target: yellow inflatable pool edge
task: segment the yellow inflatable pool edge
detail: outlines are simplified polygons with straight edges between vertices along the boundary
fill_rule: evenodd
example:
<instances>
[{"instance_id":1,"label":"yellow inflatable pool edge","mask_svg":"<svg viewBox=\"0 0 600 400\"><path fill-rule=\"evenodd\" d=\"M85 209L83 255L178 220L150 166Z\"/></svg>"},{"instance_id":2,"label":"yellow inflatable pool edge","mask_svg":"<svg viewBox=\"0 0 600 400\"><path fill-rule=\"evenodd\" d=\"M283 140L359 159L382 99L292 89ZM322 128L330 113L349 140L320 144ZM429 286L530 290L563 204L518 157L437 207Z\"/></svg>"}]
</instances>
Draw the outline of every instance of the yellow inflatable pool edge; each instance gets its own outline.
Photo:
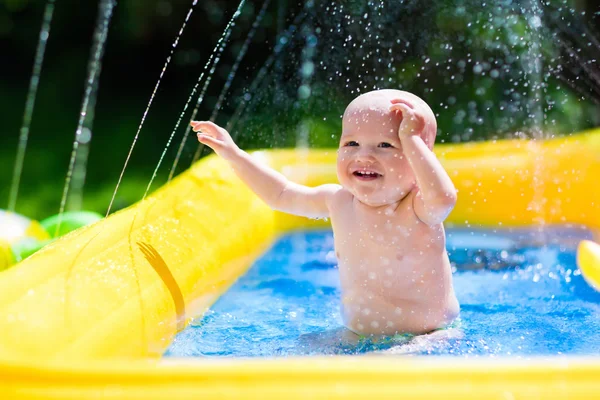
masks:
<instances>
[{"instance_id":1,"label":"yellow inflatable pool edge","mask_svg":"<svg viewBox=\"0 0 600 400\"><path fill-rule=\"evenodd\" d=\"M85 399L92 398L115 399L248 399L340 399L363 398L394 399L405 398L484 399L493 398L519 398L588 399L597 393L600 368L596 359L558 357L529 359L516 361L510 358L476 359L462 359L439 357L422 358L365 356L361 357L327 357L275 359L173 360L159 364L137 361L124 362L112 361L46 366L27 366L15 365L0 377L2 393L10 399Z\"/></svg>"},{"instance_id":2,"label":"yellow inflatable pool edge","mask_svg":"<svg viewBox=\"0 0 600 400\"><path fill-rule=\"evenodd\" d=\"M66 359L99 359L115 357L138 358L161 355L183 320L199 315L241 274L248 268L252 260L269 245L274 236L273 212L231 176L232 172L218 162L207 161L199 164L145 201L111 216L107 219L67 235L0 275L0 357L34 359L40 361ZM177 315L175 299L182 299L184 315ZM167 280L166 271L177 284Z\"/></svg>"},{"instance_id":3,"label":"yellow inflatable pool edge","mask_svg":"<svg viewBox=\"0 0 600 400\"><path fill-rule=\"evenodd\" d=\"M600 244L586 240L579 243L577 254L577 263L581 271L583 276L587 283L598 291L600 291Z\"/></svg>"},{"instance_id":4,"label":"yellow inflatable pool edge","mask_svg":"<svg viewBox=\"0 0 600 400\"><path fill-rule=\"evenodd\" d=\"M524 397L587 398L587 393L600 392L600 359L567 357L536 358L532 360L502 359L475 360L435 358L344 357L255 360L158 359L170 344L176 332L199 316L282 234L291 230L327 226L325 221L308 220L274 212L252 194L221 159L209 156L138 204L63 237L7 271L0 273L0 392L15 398L124 398L164 399L209 397L228 398L302 398L358 398L371 394L397 398L402 395L424 398L443 396L453 398ZM593 229L600 226L600 187L594 183L600 172L600 133L591 132L537 143L522 140L439 146L435 149L459 190L459 201L448 223L471 227L497 227L561 224L585 225ZM335 150L272 150L253 154L297 182L313 185L335 181ZM593 265L600 265L600 259L588 258Z\"/></svg>"}]
</instances>

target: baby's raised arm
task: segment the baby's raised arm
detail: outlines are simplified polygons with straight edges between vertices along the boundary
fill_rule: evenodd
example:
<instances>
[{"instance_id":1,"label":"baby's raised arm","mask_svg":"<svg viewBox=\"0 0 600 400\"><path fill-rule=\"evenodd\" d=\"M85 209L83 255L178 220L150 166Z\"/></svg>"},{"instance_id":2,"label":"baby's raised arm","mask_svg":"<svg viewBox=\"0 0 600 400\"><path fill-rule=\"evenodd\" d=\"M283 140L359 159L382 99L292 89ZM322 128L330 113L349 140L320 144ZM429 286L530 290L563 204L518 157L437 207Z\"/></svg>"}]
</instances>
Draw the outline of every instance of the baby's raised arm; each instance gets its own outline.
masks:
<instances>
[{"instance_id":1,"label":"baby's raised arm","mask_svg":"<svg viewBox=\"0 0 600 400\"><path fill-rule=\"evenodd\" d=\"M416 215L420 220L431 226L443 222L456 204L457 196L456 190L449 176L435 155L429 148L420 135L425 126L425 117L418 104L412 104L405 99L392 100L391 111L400 112L403 117L398 131L404 153L415 175L419 192L414 198L413 208Z\"/></svg>"},{"instance_id":2,"label":"baby's raised arm","mask_svg":"<svg viewBox=\"0 0 600 400\"><path fill-rule=\"evenodd\" d=\"M198 140L202 143L209 146L220 156L229 162L237 175L245 184L273 209L296 215L315 218L324 217L329 217L329 201L332 195L342 187L334 184L315 187L309 187L289 181L285 176L261 163L239 148L226 130L209 121L191 122L194 131L198 132Z\"/></svg>"}]
</instances>

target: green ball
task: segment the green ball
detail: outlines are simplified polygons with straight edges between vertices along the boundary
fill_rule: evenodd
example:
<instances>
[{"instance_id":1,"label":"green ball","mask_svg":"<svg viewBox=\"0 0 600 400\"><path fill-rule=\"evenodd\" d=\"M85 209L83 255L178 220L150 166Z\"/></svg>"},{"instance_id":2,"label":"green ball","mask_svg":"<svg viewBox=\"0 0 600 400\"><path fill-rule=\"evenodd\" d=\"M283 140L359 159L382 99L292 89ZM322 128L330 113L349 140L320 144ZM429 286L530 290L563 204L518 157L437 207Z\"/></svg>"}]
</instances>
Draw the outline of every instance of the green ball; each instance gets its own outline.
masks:
<instances>
[{"instance_id":1,"label":"green ball","mask_svg":"<svg viewBox=\"0 0 600 400\"><path fill-rule=\"evenodd\" d=\"M45 230L50 234L52 238L57 238L81 227L89 225L102 219L104 217L96 212L82 211L63 212L62 216L58 215L51 216L39 222Z\"/></svg>"}]
</instances>

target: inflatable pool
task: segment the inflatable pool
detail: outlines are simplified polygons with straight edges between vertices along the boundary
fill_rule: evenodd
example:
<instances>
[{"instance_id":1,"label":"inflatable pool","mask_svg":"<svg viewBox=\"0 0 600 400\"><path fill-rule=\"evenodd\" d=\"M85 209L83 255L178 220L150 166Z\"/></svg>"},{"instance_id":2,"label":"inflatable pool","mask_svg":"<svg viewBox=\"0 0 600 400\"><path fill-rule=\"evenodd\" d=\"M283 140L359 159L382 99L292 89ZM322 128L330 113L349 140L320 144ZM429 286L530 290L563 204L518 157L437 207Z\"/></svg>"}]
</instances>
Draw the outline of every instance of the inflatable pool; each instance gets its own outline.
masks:
<instances>
[{"instance_id":1,"label":"inflatable pool","mask_svg":"<svg viewBox=\"0 0 600 400\"><path fill-rule=\"evenodd\" d=\"M365 397L406 398L589 398L590 393L600 393L600 358L565 357L480 359L421 357L342 356L256 359L160 359L176 333L205 311L281 234L292 230L326 226L326 222L293 217L272 211L245 187L222 160L208 156L142 202L56 240L22 262L0 274L0 391L8 398L120 398L169 399L217 397L222 398L361 398ZM447 223L460 226L497 228L561 224L582 225L594 230L600 227L600 191L595 178L600 175L600 131L541 141L512 140L437 146L436 151L459 191L459 202ZM294 180L312 185L335 181L335 150L265 150L253 154ZM581 243L579 265L589 282L598 287L600 253L592 242Z\"/></svg>"}]
</instances>

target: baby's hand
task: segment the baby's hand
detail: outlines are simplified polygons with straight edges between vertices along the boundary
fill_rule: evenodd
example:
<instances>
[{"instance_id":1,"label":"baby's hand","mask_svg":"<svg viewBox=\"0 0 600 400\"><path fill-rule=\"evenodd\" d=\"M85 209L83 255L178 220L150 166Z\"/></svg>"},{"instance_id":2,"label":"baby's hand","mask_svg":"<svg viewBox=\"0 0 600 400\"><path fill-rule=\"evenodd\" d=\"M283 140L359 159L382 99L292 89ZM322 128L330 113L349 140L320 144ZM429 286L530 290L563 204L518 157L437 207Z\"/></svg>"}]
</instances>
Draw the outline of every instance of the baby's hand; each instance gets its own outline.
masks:
<instances>
[{"instance_id":1,"label":"baby's hand","mask_svg":"<svg viewBox=\"0 0 600 400\"><path fill-rule=\"evenodd\" d=\"M200 143L207 145L213 149L217 154L227 160L230 160L235 157L236 153L240 150L233 140L228 132L224 129L210 121L194 121L190 123L194 132L198 132L197 136Z\"/></svg>"},{"instance_id":2,"label":"baby's hand","mask_svg":"<svg viewBox=\"0 0 600 400\"><path fill-rule=\"evenodd\" d=\"M425 124L425 119L420 111L406 100L404 99L395 99L391 101L390 110L401 116L401 121L398 132L400 137L407 135L415 135L419 134L423 131Z\"/></svg>"}]
</instances>

